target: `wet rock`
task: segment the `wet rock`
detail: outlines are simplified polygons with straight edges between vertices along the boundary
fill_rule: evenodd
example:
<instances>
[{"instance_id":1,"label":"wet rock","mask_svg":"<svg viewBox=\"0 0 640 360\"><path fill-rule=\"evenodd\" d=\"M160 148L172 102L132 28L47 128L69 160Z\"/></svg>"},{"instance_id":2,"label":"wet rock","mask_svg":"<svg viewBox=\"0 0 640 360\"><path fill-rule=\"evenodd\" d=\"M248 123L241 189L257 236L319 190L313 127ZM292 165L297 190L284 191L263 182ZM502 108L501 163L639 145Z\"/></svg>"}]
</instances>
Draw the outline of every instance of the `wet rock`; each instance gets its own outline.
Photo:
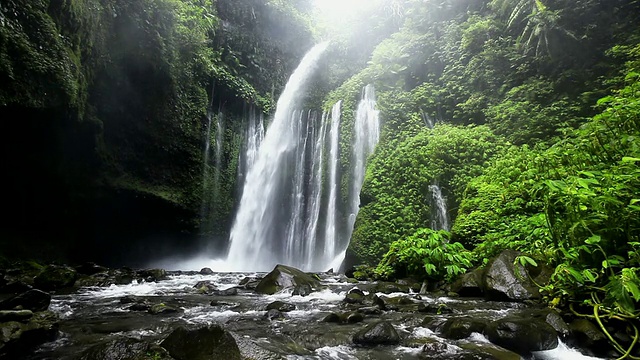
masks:
<instances>
[{"instance_id":1,"label":"wet rock","mask_svg":"<svg viewBox=\"0 0 640 360\"><path fill-rule=\"evenodd\" d=\"M599 347L604 348L608 348L607 338L597 325L586 319L577 319L570 322L569 326L573 340L572 342L579 346L594 349Z\"/></svg>"},{"instance_id":2,"label":"wet rock","mask_svg":"<svg viewBox=\"0 0 640 360\"><path fill-rule=\"evenodd\" d=\"M378 307L381 310L386 310L387 306L386 307L386 302L380 297L376 295L374 295L372 299L373 305Z\"/></svg>"},{"instance_id":3,"label":"wet rock","mask_svg":"<svg viewBox=\"0 0 640 360\"><path fill-rule=\"evenodd\" d=\"M73 286L77 277L77 271L71 267L56 265L48 265L43 269L41 273L34 278L34 287L42 290L49 291L56 290Z\"/></svg>"},{"instance_id":4,"label":"wet rock","mask_svg":"<svg viewBox=\"0 0 640 360\"><path fill-rule=\"evenodd\" d=\"M463 297L482 297L484 294L484 289L482 283L484 269L479 268L464 274L457 280L453 283L450 290L456 293Z\"/></svg>"},{"instance_id":5,"label":"wet rock","mask_svg":"<svg viewBox=\"0 0 640 360\"><path fill-rule=\"evenodd\" d=\"M168 279L169 278L167 273L166 270L162 269L145 269L137 272L136 276L147 282L156 282Z\"/></svg>"},{"instance_id":6,"label":"wet rock","mask_svg":"<svg viewBox=\"0 0 640 360\"><path fill-rule=\"evenodd\" d=\"M20 358L40 344L57 339L59 326L57 317L53 312L47 311L42 312L34 313L28 322L9 321L0 323L0 358L15 359Z\"/></svg>"},{"instance_id":7,"label":"wet rock","mask_svg":"<svg viewBox=\"0 0 640 360\"><path fill-rule=\"evenodd\" d=\"M212 300L210 303L211 306L222 306L231 307L235 307L239 305L238 303L235 303L217 300Z\"/></svg>"},{"instance_id":8,"label":"wet rock","mask_svg":"<svg viewBox=\"0 0 640 360\"><path fill-rule=\"evenodd\" d=\"M449 314L453 313L453 311L447 304L443 303L434 304L428 303L430 304L419 303L418 306L417 311L422 313L431 314L435 314L439 315L444 314Z\"/></svg>"},{"instance_id":9,"label":"wet rock","mask_svg":"<svg viewBox=\"0 0 640 360\"><path fill-rule=\"evenodd\" d=\"M561 315L555 310L548 308L542 309L535 309L527 310L518 315L524 318L533 318L538 319L545 322L553 327L556 331L562 338L566 338L570 335L571 331L568 324L564 321Z\"/></svg>"},{"instance_id":10,"label":"wet rock","mask_svg":"<svg viewBox=\"0 0 640 360\"><path fill-rule=\"evenodd\" d=\"M236 288L231 288L223 290L218 290L213 292L213 295L220 296L234 296L238 294L238 289Z\"/></svg>"},{"instance_id":11,"label":"wet rock","mask_svg":"<svg viewBox=\"0 0 640 360\"><path fill-rule=\"evenodd\" d=\"M117 283L116 282L115 278L111 276L106 272L97 273L89 276L81 276L74 282L74 287L102 287Z\"/></svg>"},{"instance_id":12,"label":"wet rock","mask_svg":"<svg viewBox=\"0 0 640 360\"><path fill-rule=\"evenodd\" d=\"M294 268L283 265L277 265L271 272L264 277L256 287L255 291L259 293L271 295L286 290L293 290L293 294L304 296L315 290L319 290L321 287L320 282L314 277Z\"/></svg>"},{"instance_id":13,"label":"wet rock","mask_svg":"<svg viewBox=\"0 0 640 360\"><path fill-rule=\"evenodd\" d=\"M351 324L361 322L364 320L364 316L362 313L356 312L350 312L349 314L348 312L344 318L344 322Z\"/></svg>"},{"instance_id":14,"label":"wet rock","mask_svg":"<svg viewBox=\"0 0 640 360\"><path fill-rule=\"evenodd\" d=\"M357 288L353 288L348 291L348 294L357 294L363 297L365 296L365 294L361 289Z\"/></svg>"},{"instance_id":15,"label":"wet rock","mask_svg":"<svg viewBox=\"0 0 640 360\"><path fill-rule=\"evenodd\" d=\"M128 307L127 310L132 311L146 311L144 312L150 311L152 305L146 301L143 300L143 301L138 302Z\"/></svg>"},{"instance_id":16,"label":"wet rock","mask_svg":"<svg viewBox=\"0 0 640 360\"><path fill-rule=\"evenodd\" d=\"M173 331L160 345L167 350L171 356L177 360L209 360L214 359L237 360L241 360L242 358L239 348L233 336L221 327L216 325L204 327L194 330L188 330L183 327L180 327Z\"/></svg>"},{"instance_id":17,"label":"wet rock","mask_svg":"<svg viewBox=\"0 0 640 360\"><path fill-rule=\"evenodd\" d=\"M371 307L362 307L357 309L357 311L366 315L379 315L383 313L383 312L379 307L373 306L369 306Z\"/></svg>"},{"instance_id":18,"label":"wet rock","mask_svg":"<svg viewBox=\"0 0 640 360\"><path fill-rule=\"evenodd\" d=\"M51 295L40 290L32 289L1 302L0 303L0 309L4 310L23 309L27 309L35 312L48 310L51 300Z\"/></svg>"},{"instance_id":19,"label":"wet rock","mask_svg":"<svg viewBox=\"0 0 640 360\"><path fill-rule=\"evenodd\" d=\"M341 321L341 316L335 313L331 313L327 315L320 321L324 322L333 323L340 323Z\"/></svg>"},{"instance_id":20,"label":"wet rock","mask_svg":"<svg viewBox=\"0 0 640 360\"><path fill-rule=\"evenodd\" d=\"M155 344L132 338L123 338L104 343L93 346L81 354L79 360L171 360L173 359L165 349Z\"/></svg>"},{"instance_id":21,"label":"wet rock","mask_svg":"<svg viewBox=\"0 0 640 360\"><path fill-rule=\"evenodd\" d=\"M275 301L266 306L266 311L274 309L279 311L282 312L288 312L292 311L296 309L296 306L292 304L281 302L283 301Z\"/></svg>"},{"instance_id":22,"label":"wet rock","mask_svg":"<svg viewBox=\"0 0 640 360\"><path fill-rule=\"evenodd\" d=\"M108 272L109 269L92 262L88 262L81 265L75 267L76 272L80 275L85 275L89 276L94 275L100 273L104 273Z\"/></svg>"},{"instance_id":23,"label":"wet rock","mask_svg":"<svg viewBox=\"0 0 640 360\"><path fill-rule=\"evenodd\" d=\"M361 345L396 345L400 343L400 338L397 332L391 323L384 321L374 323L367 326L358 332L353 337L353 343Z\"/></svg>"},{"instance_id":24,"label":"wet rock","mask_svg":"<svg viewBox=\"0 0 640 360\"><path fill-rule=\"evenodd\" d=\"M131 284L137 277L136 272L132 269L128 267L121 267L123 268L112 270L109 272L110 284L124 285Z\"/></svg>"},{"instance_id":25,"label":"wet rock","mask_svg":"<svg viewBox=\"0 0 640 360\"><path fill-rule=\"evenodd\" d=\"M533 284L529 276L527 269L519 263L514 265L515 258L522 253L512 250L506 250L488 263L485 270L483 280L483 286L487 297L492 300L501 300L522 301L532 299L536 299L540 297L538 287Z\"/></svg>"},{"instance_id":26,"label":"wet rock","mask_svg":"<svg viewBox=\"0 0 640 360\"><path fill-rule=\"evenodd\" d=\"M6 322L15 321L24 322L28 320L33 316L33 312L30 310L0 310L0 322Z\"/></svg>"},{"instance_id":27,"label":"wet rock","mask_svg":"<svg viewBox=\"0 0 640 360\"><path fill-rule=\"evenodd\" d=\"M364 300L364 295L356 292L349 292L342 301L349 304L362 304Z\"/></svg>"},{"instance_id":28,"label":"wet rock","mask_svg":"<svg viewBox=\"0 0 640 360\"><path fill-rule=\"evenodd\" d=\"M217 289L217 288L212 282L207 280L208 281L200 281L194 285L194 287L198 293L203 294L210 295L214 294Z\"/></svg>"},{"instance_id":29,"label":"wet rock","mask_svg":"<svg viewBox=\"0 0 640 360\"><path fill-rule=\"evenodd\" d=\"M123 297L118 301L122 304L124 304L135 303L140 302L141 299L135 296L131 295L128 295Z\"/></svg>"},{"instance_id":30,"label":"wet rock","mask_svg":"<svg viewBox=\"0 0 640 360\"><path fill-rule=\"evenodd\" d=\"M474 332L479 333L483 333L488 324L488 320L476 319L468 317L459 317L448 319L443 325L441 331L443 337L446 338L456 340L467 338Z\"/></svg>"},{"instance_id":31,"label":"wet rock","mask_svg":"<svg viewBox=\"0 0 640 360\"><path fill-rule=\"evenodd\" d=\"M387 282L380 282L374 287L373 291L377 293L389 294L394 293L401 292L408 293L410 289L410 287L406 285L402 285L397 283Z\"/></svg>"},{"instance_id":32,"label":"wet rock","mask_svg":"<svg viewBox=\"0 0 640 360\"><path fill-rule=\"evenodd\" d=\"M155 315L160 314L169 314L181 312L183 311L182 309L162 303L158 304L151 305L151 306L147 311L151 314Z\"/></svg>"},{"instance_id":33,"label":"wet rock","mask_svg":"<svg viewBox=\"0 0 640 360\"><path fill-rule=\"evenodd\" d=\"M525 356L529 356L532 351L540 351L553 349L558 346L558 335L552 326L543 321L535 319L525 319L512 317L508 317L489 323L485 330L485 333L488 339L493 343L506 349L516 352L521 355Z\"/></svg>"},{"instance_id":34,"label":"wet rock","mask_svg":"<svg viewBox=\"0 0 640 360\"><path fill-rule=\"evenodd\" d=\"M468 351L472 354L474 354L478 357L474 357L471 359L504 360L522 360L522 357L518 354L506 349L501 348L489 343L476 343L471 342L467 343L460 343L459 346L463 349Z\"/></svg>"},{"instance_id":35,"label":"wet rock","mask_svg":"<svg viewBox=\"0 0 640 360\"><path fill-rule=\"evenodd\" d=\"M313 287L309 284L302 284L295 286L292 293L293 296L297 295L300 296L307 296L313 292Z\"/></svg>"},{"instance_id":36,"label":"wet rock","mask_svg":"<svg viewBox=\"0 0 640 360\"><path fill-rule=\"evenodd\" d=\"M285 318L281 311L280 311L276 309L269 309L265 315L266 318L271 321L272 320L281 320Z\"/></svg>"},{"instance_id":37,"label":"wet rock","mask_svg":"<svg viewBox=\"0 0 640 360\"><path fill-rule=\"evenodd\" d=\"M248 290L255 290L258 285L262 279L261 277L245 277L240 281L239 286L240 286Z\"/></svg>"},{"instance_id":38,"label":"wet rock","mask_svg":"<svg viewBox=\"0 0 640 360\"><path fill-rule=\"evenodd\" d=\"M214 274L214 271L211 269L207 267L203 268L202 268L199 273L202 275L210 275Z\"/></svg>"}]
</instances>

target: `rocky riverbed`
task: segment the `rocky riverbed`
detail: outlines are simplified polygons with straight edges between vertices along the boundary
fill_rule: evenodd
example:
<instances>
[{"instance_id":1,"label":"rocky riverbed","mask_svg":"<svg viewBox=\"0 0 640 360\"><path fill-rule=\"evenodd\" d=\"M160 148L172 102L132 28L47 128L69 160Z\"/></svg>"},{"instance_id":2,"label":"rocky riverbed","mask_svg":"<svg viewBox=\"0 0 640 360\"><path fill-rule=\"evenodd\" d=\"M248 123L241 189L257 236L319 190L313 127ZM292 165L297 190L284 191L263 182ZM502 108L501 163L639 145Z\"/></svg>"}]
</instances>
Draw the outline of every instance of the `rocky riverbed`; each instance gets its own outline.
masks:
<instances>
[{"instance_id":1,"label":"rocky riverbed","mask_svg":"<svg viewBox=\"0 0 640 360\"><path fill-rule=\"evenodd\" d=\"M306 274L280 265L271 273L216 273L206 268L198 272L168 272L161 270L108 269L89 264L82 269L51 265L48 281L41 268L38 276L32 277L24 270L2 270L4 299L0 304L0 357L10 359L96 359L123 360L162 359L190 360L209 359L509 359L596 359L582 354L593 351L580 342L582 335L565 323L558 312L529 303L510 301L489 301L483 298L461 297L453 293L420 291L423 284L406 281L395 283L360 281L335 273ZM582 351L570 348L565 344L582 347Z\"/></svg>"}]
</instances>

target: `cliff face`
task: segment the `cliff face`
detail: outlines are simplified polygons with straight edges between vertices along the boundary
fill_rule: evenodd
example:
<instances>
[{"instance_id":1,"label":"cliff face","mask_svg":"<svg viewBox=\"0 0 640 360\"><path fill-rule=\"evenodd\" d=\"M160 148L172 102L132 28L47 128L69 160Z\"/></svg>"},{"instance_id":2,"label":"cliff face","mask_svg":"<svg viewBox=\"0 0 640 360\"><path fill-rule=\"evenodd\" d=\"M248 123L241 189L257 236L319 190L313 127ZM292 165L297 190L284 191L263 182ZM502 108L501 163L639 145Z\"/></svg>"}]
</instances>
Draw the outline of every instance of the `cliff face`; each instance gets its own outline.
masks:
<instances>
[{"instance_id":1,"label":"cliff face","mask_svg":"<svg viewBox=\"0 0 640 360\"><path fill-rule=\"evenodd\" d=\"M224 237L234 204L235 170L247 108L254 107L268 113L277 89L281 89L288 74L312 40L297 10L258 1L150 0L132 2L121 0L59 1L55 0L6 1L0 8L0 104L3 164L7 186L3 203L9 215L2 218L2 256L46 257L70 261L92 260L115 264L197 247L202 199L209 189L203 185L205 136L224 139L221 168L207 173L225 184L209 216L215 224L207 235ZM208 130L208 108L225 114L224 134ZM281 35L270 39L268 29Z\"/></svg>"}]
</instances>

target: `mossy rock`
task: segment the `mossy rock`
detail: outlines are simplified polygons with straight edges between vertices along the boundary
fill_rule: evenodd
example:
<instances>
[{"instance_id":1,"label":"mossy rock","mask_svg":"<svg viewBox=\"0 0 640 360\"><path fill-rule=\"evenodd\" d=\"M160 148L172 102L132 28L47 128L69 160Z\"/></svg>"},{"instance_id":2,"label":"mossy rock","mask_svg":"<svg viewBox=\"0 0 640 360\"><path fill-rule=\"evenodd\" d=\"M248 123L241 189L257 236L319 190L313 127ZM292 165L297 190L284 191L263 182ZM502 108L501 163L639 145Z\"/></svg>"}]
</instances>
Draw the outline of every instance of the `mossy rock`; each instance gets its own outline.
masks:
<instances>
[{"instance_id":1,"label":"mossy rock","mask_svg":"<svg viewBox=\"0 0 640 360\"><path fill-rule=\"evenodd\" d=\"M242 358L239 348L233 336L221 327L216 325L192 330L188 330L183 327L180 327L173 331L161 344L163 348L167 349L171 356L177 360L209 360L214 359L237 360L241 360Z\"/></svg>"},{"instance_id":2,"label":"mossy rock","mask_svg":"<svg viewBox=\"0 0 640 360\"><path fill-rule=\"evenodd\" d=\"M271 272L264 277L256 287L255 291L259 293L272 295L278 292L289 290L293 290L294 294L299 294L303 296L308 293L310 289L314 291L320 290L322 287L319 281L314 277L295 268L283 265L277 265Z\"/></svg>"}]
</instances>

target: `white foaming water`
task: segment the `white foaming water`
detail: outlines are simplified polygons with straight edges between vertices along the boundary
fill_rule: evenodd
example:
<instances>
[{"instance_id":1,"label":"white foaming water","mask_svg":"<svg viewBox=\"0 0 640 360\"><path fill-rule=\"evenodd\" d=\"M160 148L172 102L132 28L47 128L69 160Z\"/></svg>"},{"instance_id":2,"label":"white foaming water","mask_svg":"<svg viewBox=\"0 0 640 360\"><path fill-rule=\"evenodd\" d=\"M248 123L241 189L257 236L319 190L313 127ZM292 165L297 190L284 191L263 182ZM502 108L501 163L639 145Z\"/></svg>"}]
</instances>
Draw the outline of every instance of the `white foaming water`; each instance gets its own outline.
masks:
<instances>
[{"instance_id":1,"label":"white foaming water","mask_svg":"<svg viewBox=\"0 0 640 360\"><path fill-rule=\"evenodd\" d=\"M323 303L338 303L343 301L347 292L335 293L328 289L326 289L321 291L312 293L308 295L303 297L298 295L292 296L290 292L284 292L266 296L265 299L269 301L284 300L290 303L306 303L310 302Z\"/></svg>"},{"instance_id":2,"label":"white foaming water","mask_svg":"<svg viewBox=\"0 0 640 360\"><path fill-rule=\"evenodd\" d=\"M435 334L434 333L433 331L427 328L421 327L417 327L412 331L411 336L415 338L420 338L431 337Z\"/></svg>"},{"instance_id":3,"label":"white foaming water","mask_svg":"<svg viewBox=\"0 0 640 360\"><path fill-rule=\"evenodd\" d=\"M287 211L278 205L284 195L284 191L292 175L283 170L291 155L291 151L295 152L299 140L289 123L293 112L310 77L317 65L318 61L328 46L328 41L313 47L305 56L298 67L291 76L283 92L278 101L274 118L268 129L262 142L254 165L248 171L239 207L230 236L230 246L227 262L228 267L241 271L269 271L277 264L281 263L295 266L306 258L290 259L285 256L285 246L282 242L286 229L282 229L283 221L281 211ZM285 219L284 224L289 223Z\"/></svg>"},{"instance_id":4,"label":"white foaming water","mask_svg":"<svg viewBox=\"0 0 640 360\"><path fill-rule=\"evenodd\" d=\"M450 228L446 204L446 198L443 197L442 192L440 186L436 185L430 185L429 189L432 195L432 203L431 205L435 208L431 210L433 214L432 216L431 227L434 230L450 230Z\"/></svg>"},{"instance_id":5,"label":"white foaming water","mask_svg":"<svg viewBox=\"0 0 640 360\"><path fill-rule=\"evenodd\" d=\"M558 345L555 349L543 351L533 352L535 359L546 360L604 360L604 359L596 357L587 356L582 354L578 350L570 348L565 344L562 341L558 340Z\"/></svg>"},{"instance_id":6,"label":"white foaming water","mask_svg":"<svg viewBox=\"0 0 640 360\"><path fill-rule=\"evenodd\" d=\"M363 185L366 167L366 162L368 158L373 152L379 140L380 134L380 127L379 110L376 109L377 104L374 86L370 84L364 88L362 98L358 105L354 127L354 140L352 158L353 165L350 186L349 199L348 203L350 216L348 216L347 233L345 237L346 241L341 250L346 250L353 231L360 204L360 192Z\"/></svg>"},{"instance_id":7,"label":"white foaming water","mask_svg":"<svg viewBox=\"0 0 640 360\"><path fill-rule=\"evenodd\" d=\"M350 348L346 346L335 346L333 347L323 347L315 350L315 352L321 359L342 360L358 360L355 353L354 349Z\"/></svg>"},{"instance_id":8,"label":"white foaming water","mask_svg":"<svg viewBox=\"0 0 640 360\"><path fill-rule=\"evenodd\" d=\"M333 107L331 113L331 138L329 158L330 159L329 170L329 200L327 208L327 222L325 228L325 247L323 257L325 263L329 263L334 259L336 254L337 222L337 207L338 175L337 171L338 165L339 136L341 113L341 106L342 102L338 101Z\"/></svg>"}]
</instances>

